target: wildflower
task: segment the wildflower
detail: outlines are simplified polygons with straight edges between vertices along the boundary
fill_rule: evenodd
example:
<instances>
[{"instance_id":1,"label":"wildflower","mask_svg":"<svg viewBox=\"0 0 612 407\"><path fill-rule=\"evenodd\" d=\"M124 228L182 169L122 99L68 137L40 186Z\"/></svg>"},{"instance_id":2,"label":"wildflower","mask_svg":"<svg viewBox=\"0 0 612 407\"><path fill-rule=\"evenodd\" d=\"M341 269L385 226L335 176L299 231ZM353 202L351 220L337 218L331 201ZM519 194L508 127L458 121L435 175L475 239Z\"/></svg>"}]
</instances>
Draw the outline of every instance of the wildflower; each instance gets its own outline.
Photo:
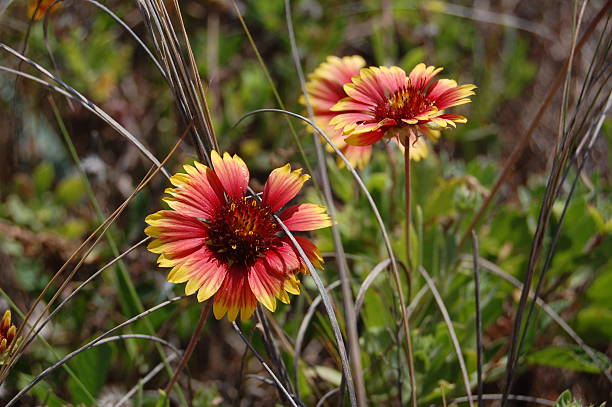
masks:
<instances>
[{"instance_id":1,"label":"wildflower","mask_svg":"<svg viewBox=\"0 0 612 407\"><path fill-rule=\"evenodd\" d=\"M0 358L9 350L15 339L16 331L15 325L11 324L11 314L10 310L6 310L0 323Z\"/></svg>"},{"instance_id":2,"label":"wildflower","mask_svg":"<svg viewBox=\"0 0 612 407\"><path fill-rule=\"evenodd\" d=\"M330 110L337 102L347 96L342 87L351 81L352 77L359 74L359 70L364 66L365 62L362 57L356 55L341 58L330 56L311 73L306 88L309 102L313 110L315 123L319 126L346 157L352 166L363 168L369 162L372 151L372 146L351 146L346 144L341 130L337 130L328 123L337 113ZM305 98L301 97L299 103L306 104ZM329 145L328 150L333 151Z\"/></svg>"},{"instance_id":3,"label":"wildflower","mask_svg":"<svg viewBox=\"0 0 612 407\"><path fill-rule=\"evenodd\" d=\"M341 100L347 97L343 87L351 82L352 77L359 75L360 69L366 65L362 57L355 55L342 57L330 56L311 73L306 88L309 102L313 110L315 123L329 136L332 141L345 156L352 166L362 168L369 162L372 152L372 145L361 146L346 144L342 130L329 122L340 113L330 110L333 106ZM420 140L415 140L414 148L410 150L411 158L417 161L427 155L427 145ZM299 103L306 104L305 98L301 97ZM343 165L342 161L338 160L339 166ZM328 151L333 151L329 145Z\"/></svg>"},{"instance_id":4,"label":"wildflower","mask_svg":"<svg viewBox=\"0 0 612 407\"><path fill-rule=\"evenodd\" d=\"M30 0L28 7L28 17L33 19L37 21L43 19L47 13L47 9L50 14L54 12L61 3L59 2L54 4L55 0Z\"/></svg>"},{"instance_id":5,"label":"wildflower","mask_svg":"<svg viewBox=\"0 0 612 407\"><path fill-rule=\"evenodd\" d=\"M162 210L147 217L146 221L150 226L145 229L146 234L155 238L148 246L149 250L160 255L158 259L159 266L172 268L167 278L172 283L187 283L185 289L187 296L197 292L197 301L204 301L214 296L213 314L219 320L227 313L228 319L234 321L239 313L242 320L248 319L253 313L258 301L271 311L276 310L276 299L289 304L289 293L299 295L299 282L296 277L297 273L306 271L305 265L288 237L284 234L272 215L277 214L290 231L307 231L331 226L325 207L312 204L298 204L280 211L283 206L296 196L310 176L301 174L301 169L291 171L289 164L272 171L265 185L261 201L247 194L249 171L245 164L238 156L225 153L222 157L214 150L211 154L213 170L199 163L184 166L186 173L179 173L170 178L175 188L168 188L165 192L169 195L163 200L170 206L171 210ZM315 267L321 267L322 259L315 245L305 237L295 237Z\"/></svg>"},{"instance_id":6,"label":"wildflower","mask_svg":"<svg viewBox=\"0 0 612 407\"><path fill-rule=\"evenodd\" d=\"M329 121L338 130L342 130L347 144L358 146L372 145L385 136L394 138L405 145L407 139L413 144L421 134L433 138L437 136L432 132L451 126L456 128L456 123L464 123L468 120L460 115L444 113L445 109L470 102L469 96L473 95L475 86L470 84L458 86L454 80L440 79L432 83L432 79L443 69L425 65L421 63L416 66L407 77L405 71L398 67L374 67L362 69L359 75L353 78L351 83L345 85L344 89L348 96L330 108L338 114Z\"/></svg>"}]
</instances>

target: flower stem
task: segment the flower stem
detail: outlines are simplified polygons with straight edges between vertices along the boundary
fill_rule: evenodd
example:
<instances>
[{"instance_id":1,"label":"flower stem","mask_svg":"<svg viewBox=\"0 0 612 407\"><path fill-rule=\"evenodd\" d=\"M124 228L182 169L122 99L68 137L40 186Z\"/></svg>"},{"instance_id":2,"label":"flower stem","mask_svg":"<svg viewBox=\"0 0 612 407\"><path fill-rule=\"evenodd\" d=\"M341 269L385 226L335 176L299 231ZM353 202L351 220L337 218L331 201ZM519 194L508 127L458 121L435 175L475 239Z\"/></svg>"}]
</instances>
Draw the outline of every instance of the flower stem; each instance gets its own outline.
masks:
<instances>
[{"instance_id":1,"label":"flower stem","mask_svg":"<svg viewBox=\"0 0 612 407\"><path fill-rule=\"evenodd\" d=\"M410 279L412 270L411 251L411 178L410 146L411 148L410 132L405 137L404 161L405 169L405 192L406 222L405 226L406 250L407 278ZM416 388L416 381L414 367L412 346L410 332L407 317L405 316L405 321L404 325L406 330L406 337L407 359L410 377L411 397L412 406L417 407ZM410 302L411 294L411 284L408 280L408 302Z\"/></svg>"},{"instance_id":2,"label":"flower stem","mask_svg":"<svg viewBox=\"0 0 612 407\"><path fill-rule=\"evenodd\" d=\"M200 318L191 338L187 348L184 353L174 374L171 378L166 387L165 392L165 397L169 397L170 394L174 385L177 380L180 373L189 360L201 336L202 331L209 314L212 300L208 300L200 315Z\"/></svg>"},{"instance_id":3,"label":"flower stem","mask_svg":"<svg viewBox=\"0 0 612 407\"><path fill-rule=\"evenodd\" d=\"M412 221L411 204L411 171L410 150L411 144L410 137L406 135L405 140L404 158L405 162L405 214L406 212L405 225L406 251L406 257L407 267L409 271L412 271L411 246L411 225ZM408 300L410 300L410 292L409 290Z\"/></svg>"}]
</instances>

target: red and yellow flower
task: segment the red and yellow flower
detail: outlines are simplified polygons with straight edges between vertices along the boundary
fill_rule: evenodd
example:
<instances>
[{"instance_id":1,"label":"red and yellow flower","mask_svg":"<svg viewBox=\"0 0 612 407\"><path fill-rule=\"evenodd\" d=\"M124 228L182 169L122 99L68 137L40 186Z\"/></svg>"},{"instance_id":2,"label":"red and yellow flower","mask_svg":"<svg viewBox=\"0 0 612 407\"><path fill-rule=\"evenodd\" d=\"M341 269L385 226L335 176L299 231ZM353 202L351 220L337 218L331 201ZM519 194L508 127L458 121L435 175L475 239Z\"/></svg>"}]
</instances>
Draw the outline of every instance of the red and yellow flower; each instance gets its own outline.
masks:
<instances>
[{"instance_id":1,"label":"red and yellow flower","mask_svg":"<svg viewBox=\"0 0 612 407\"><path fill-rule=\"evenodd\" d=\"M47 12L51 13L55 12L61 3L59 2L54 4L55 0L30 0L28 6L28 14L29 18L33 18L35 20L40 20L44 18Z\"/></svg>"},{"instance_id":2,"label":"red and yellow flower","mask_svg":"<svg viewBox=\"0 0 612 407\"><path fill-rule=\"evenodd\" d=\"M361 69L359 76L353 77L352 82L344 85L344 90L348 96L329 109L337 114L329 121L334 128L343 132L346 144L358 146L372 145L384 137L395 138L404 145L408 139L411 145L422 135L436 137L432 132L467 121L466 117L445 113L445 109L471 102L469 96L474 95L475 85L458 85L454 80L440 79L432 83L433 79L442 69L420 63L407 75L400 67L373 67Z\"/></svg>"},{"instance_id":3,"label":"red and yellow flower","mask_svg":"<svg viewBox=\"0 0 612 407\"><path fill-rule=\"evenodd\" d=\"M168 281L175 283L186 283L185 291L188 296L197 292L197 301L204 301L214 296L213 313L218 320L226 314L232 322L239 313L242 320L249 319L259 301L272 312L276 309L276 299L289 304L289 294L299 295L298 273L307 270L295 247L274 219L276 213L290 231L308 231L331 226L331 221L325 207L312 204L297 204L281 210L291 200L296 196L310 176L301 174L301 169L291 170L289 164L272 171L265 185L261 201L248 194L249 170L238 156L225 153L222 157L214 151L211 155L213 170L198 162L184 166L186 173L179 173L170 178L175 188L169 188L165 191L168 195L164 200L172 209L160 211L146 217L148 225L144 232L155 239L148 246L149 250L160 255L158 259L159 266L172 268L167 277ZM315 245L305 237L295 237L315 267L321 267L322 259Z\"/></svg>"},{"instance_id":4,"label":"red and yellow flower","mask_svg":"<svg viewBox=\"0 0 612 407\"><path fill-rule=\"evenodd\" d=\"M0 323L0 358L1 360L3 355L9 350L15 339L16 333L16 327L11 322L11 314L10 310L6 310Z\"/></svg>"},{"instance_id":5,"label":"red and yellow flower","mask_svg":"<svg viewBox=\"0 0 612 407\"><path fill-rule=\"evenodd\" d=\"M346 144L341 130L336 130L334 126L330 125L330 120L338 114L330 110L336 103L347 96L342 87L351 81L352 77L359 74L359 70L366 64L362 57L356 55L342 57L330 56L309 75L309 80L306 85L308 100L313 110L315 123L319 126L346 157L352 166L362 168L369 162L372 151L372 146L351 146ZM299 103L306 104L305 98L301 97ZM333 151L329 145L327 149ZM342 161L337 161L341 165Z\"/></svg>"},{"instance_id":6,"label":"red and yellow flower","mask_svg":"<svg viewBox=\"0 0 612 407\"><path fill-rule=\"evenodd\" d=\"M344 86L351 83L352 78L359 75L360 71L365 65L365 61L362 57L355 55L342 57L330 56L309 75L309 80L306 85L308 100L313 110L315 123L329 136L332 141L345 156L352 166L362 168L369 162L372 152L372 145L352 145L346 143L342 128L338 128L330 123L339 113L332 109L338 102L347 97ZM414 147L410 152L412 159L417 161L427 155L427 146L423 141L414 139ZM301 97L299 103L306 104L305 98ZM344 163L338 159L338 163L341 167ZM329 152L333 150L328 146Z\"/></svg>"}]
</instances>

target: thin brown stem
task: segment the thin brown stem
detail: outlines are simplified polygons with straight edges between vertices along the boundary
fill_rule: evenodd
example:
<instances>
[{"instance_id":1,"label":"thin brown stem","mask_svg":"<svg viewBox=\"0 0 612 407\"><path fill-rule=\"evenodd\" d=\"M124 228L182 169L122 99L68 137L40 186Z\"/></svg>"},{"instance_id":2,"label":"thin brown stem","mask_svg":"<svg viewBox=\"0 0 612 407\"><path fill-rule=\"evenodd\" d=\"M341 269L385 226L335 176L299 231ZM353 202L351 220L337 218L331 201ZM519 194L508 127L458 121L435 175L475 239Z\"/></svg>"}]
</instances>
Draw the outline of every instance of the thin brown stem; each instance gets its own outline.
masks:
<instances>
[{"instance_id":1,"label":"thin brown stem","mask_svg":"<svg viewBox=\"0 0 612 407\"><path fill-rule=\"evenodd\" d=\"M412 270L411 247L411 225L412 221L411 204L411 171L410 150L411 144L409 136L405 136L404 160L405 172L405 209L406 213L405 218L406 256L406 260L408 269L410 271ZM409 291L408 300L410 300L410 289Z\"/></svg>"},{"instance_id":2,"label":"thin brown stem","mask_svg":"<svg viewBox=\"0 0 612 407\"><path fill-rule=\"evenodd\" d=\"M472 231L484 215L496 194L511 172L517 162L527 147L533 133L537 127L545 111L549 105L564 79L567 71L569 69L570 57L568 57L550 87L540 107L531 122L527 130L519 141L504 165L496 182L474 217L471 221L461 239L458 247L460 250L470 236ZM592 34L599 23L608 13L612 5L612 1L608 1L602 7L598 13L593 19L588 27L575 47L574 54L578 53L587 40Z\"/></svg>"},{"instance_id":3,"label":"thin brown stem","mask_svg":"<svg viewBox=\"0 0 612 407\"><path fill-rule=\"evenodd\" d=\"M404 160L405 172L405 193L406 223L405 227L406 247L406 261L408 273L408 278L410 278L410 274L412 270L411 253L411 174L410 151L411 142L409 136L405 136ZM410 380L412 406L417 407L416 392L416 383L413 360L413 354L408 319L407 315L403 315L404 327L406 331L406 338L407 342L406 346ZM403 295L399 281L397 281L402 311L405 314ZM411 296L410 284L409 283L408 298L408 302Z\"/></svg>"},{"instance_id":4,"label":"thin brown stem","mask_svg":"<svg viewBox=\"0 0 612 407\"><path fill-rule=\"evenodd\" d=\"M173 376L172 376L165 389L165 397L169 397L173 387L177 380L180 373L188 362L199 340L209 314L212 302L210 299L203 308L197 325L191 337L189 344L182 357Z\"/></svg>"}]
</instances>

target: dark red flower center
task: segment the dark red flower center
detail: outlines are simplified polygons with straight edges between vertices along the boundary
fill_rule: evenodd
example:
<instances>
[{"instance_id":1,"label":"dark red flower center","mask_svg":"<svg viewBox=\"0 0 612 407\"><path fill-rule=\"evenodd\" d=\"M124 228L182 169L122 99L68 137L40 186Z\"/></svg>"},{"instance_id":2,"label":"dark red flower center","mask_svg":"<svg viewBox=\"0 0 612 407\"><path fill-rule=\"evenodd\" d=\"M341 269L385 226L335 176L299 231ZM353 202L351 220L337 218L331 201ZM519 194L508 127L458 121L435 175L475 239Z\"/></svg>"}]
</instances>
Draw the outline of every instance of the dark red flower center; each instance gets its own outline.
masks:
<instances>
[{"instance_id":1,"label":"dark red flower center","mask_svg":"<svg viewBox=\"0 0 612 407\"><path fill-rule=\"evenodd\" d=\"M213 218L205 222L209 230L209 238L206 242L207 246L223 261L229 264L241 264L247 266L251 266L271 248L277 246L281 241L277 234L279 228L272 216L271 208L267 205L263 204L252 198L243 197L243 198L227 202L224 206L219 209Z\"/></svg>"},{"instance_id":2,"label":"dark red flower center","mask_svg":"<svg viewBox=\"0 0 612 407\"><path fill-rule=\"evenodd\" d=\"M381 120L385 118L395 119L398 124L407 125L400 120L403 119L410 119L429 109L432 106L433 102L429 100L423 90L414 88L410 84L389 95L386 102L377 106L375 112L376 116Z\"/></svg>"}]
</instances>

